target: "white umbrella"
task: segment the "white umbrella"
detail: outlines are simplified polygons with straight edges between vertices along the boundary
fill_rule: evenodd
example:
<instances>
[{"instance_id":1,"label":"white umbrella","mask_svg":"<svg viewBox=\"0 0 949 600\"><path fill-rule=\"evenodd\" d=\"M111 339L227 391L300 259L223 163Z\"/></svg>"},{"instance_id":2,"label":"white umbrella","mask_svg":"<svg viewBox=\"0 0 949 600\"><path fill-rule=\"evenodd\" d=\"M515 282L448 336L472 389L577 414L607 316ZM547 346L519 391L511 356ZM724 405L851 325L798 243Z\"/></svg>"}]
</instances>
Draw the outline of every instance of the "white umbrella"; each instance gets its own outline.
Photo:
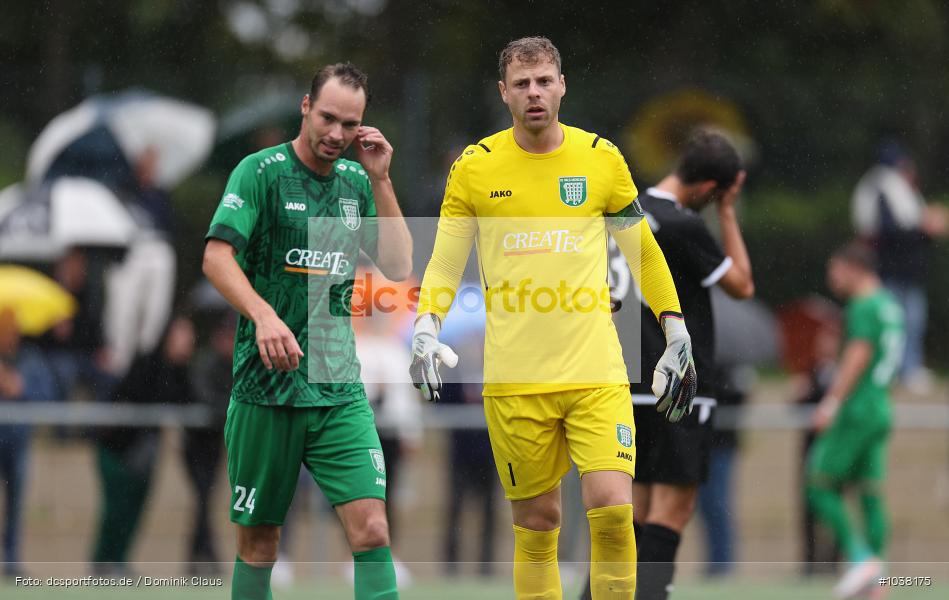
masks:
<instances>
[{"instance_id":1,"label":"white umbrella","mask_svg":"<svg viewBox=\"0 0 949 600\"><path fill-rule=\"evenodd\" d=\"M211 111L193 104L143 91L127 91L115 94L95 96L54 118L39 135L30 150L27 162L27 181L37 182L47 179L47 175L94 175L96 171L89 169L90 153L79 152L73 155L64 152L77 143L95 144L95 150L103 151L104 160L114 159L103 148L103 138L95 135L101 128L109 133L131 167L148 149L157 153L156 184L165 189L173 187L201 165L211 151L216 123ZM73 160L86 163L70 171L70 165L56 162ZM103 169L115 168L115 164L103 165Z\"/></svg>"},{"instance_id":2,"label":"white umbrella","mask_svg":"<svg viewBox=\"0 0 949 600\"><path fill-rule=\"evenodd\" d=\"M51 183L27 189L18 184L0 192L0 259L37 261L55 259L72 246L106 247L127 247L140 228L125 205L105 186L91 179L71 177L62 177Z\"/></svg>"}]
</instances>

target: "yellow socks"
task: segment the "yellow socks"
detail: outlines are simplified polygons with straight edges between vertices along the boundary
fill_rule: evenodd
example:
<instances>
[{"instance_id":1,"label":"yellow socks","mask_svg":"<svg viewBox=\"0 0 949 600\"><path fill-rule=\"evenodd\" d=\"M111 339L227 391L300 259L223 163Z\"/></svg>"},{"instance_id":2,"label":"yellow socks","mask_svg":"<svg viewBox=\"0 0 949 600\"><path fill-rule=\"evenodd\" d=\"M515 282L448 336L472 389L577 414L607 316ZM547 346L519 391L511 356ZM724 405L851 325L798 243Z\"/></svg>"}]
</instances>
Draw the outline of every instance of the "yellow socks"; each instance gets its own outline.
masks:
<instances>
[{"instance_id":1,"label":"yellow socks","mask_svg":"<svg viewBox=\"0 0 949 600\"><path fill-rule=\"evenodd\" d=\"M557 548L559 528L549 531L535 531L514 525L515 546L514 557L514 584L517 600L562 600L562 590L557 557Z\"/></svg>"},{"instance_id":2,"label":"yellow socks","mask_svg":"<svg viewBox=\"0 0 949 600\"><path fill-rule=\"evenodd\" d=\"M591 590L593 600L633 600L636 584L636 564L637 558L633 522L633 507L629 504L591 509L587 513L591 537Z\"/></svg>"}]
</instances>

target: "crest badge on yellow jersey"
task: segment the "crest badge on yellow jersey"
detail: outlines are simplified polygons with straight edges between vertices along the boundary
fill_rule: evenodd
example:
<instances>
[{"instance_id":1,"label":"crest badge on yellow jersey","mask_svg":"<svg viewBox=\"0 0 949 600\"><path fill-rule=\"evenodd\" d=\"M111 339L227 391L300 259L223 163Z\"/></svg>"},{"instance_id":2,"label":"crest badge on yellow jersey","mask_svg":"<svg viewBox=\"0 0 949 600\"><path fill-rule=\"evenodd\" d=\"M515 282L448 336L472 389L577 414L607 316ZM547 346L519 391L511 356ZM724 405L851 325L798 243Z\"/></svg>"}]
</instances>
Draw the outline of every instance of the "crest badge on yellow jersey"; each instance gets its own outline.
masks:
<instances>
[{"instance_id":1,"label":"crest badge on yellow jersey","mask_svg":"<svg viewBox=\"0 0 949 600\"><path fill-rule=\"evenodd\" d=\"M587 181L585 176L576 176L572 177L559 177L559 183L560 199L564 204L574 207L582 205L587 200Z\"/></svg>"}]
</instances>

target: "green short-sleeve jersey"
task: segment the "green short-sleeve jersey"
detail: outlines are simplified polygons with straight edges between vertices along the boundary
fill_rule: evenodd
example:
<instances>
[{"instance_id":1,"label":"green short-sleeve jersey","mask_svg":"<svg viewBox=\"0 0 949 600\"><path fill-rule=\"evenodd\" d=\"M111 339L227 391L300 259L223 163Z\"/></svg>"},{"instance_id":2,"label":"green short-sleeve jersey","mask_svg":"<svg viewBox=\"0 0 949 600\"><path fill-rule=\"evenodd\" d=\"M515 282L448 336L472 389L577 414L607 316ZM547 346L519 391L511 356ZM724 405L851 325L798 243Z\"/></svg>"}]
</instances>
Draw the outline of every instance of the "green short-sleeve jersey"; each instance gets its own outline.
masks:
<instances>
[{"instance_id":1,"label":"green short-sleeve jersey","mask_svg":"<svg viewBox=\"0 0 949 600\"><path fill-rule=\"evenodd\" d=\"M332 406L365 399L348 308L352 291L351 283L361 248L372 258L376 251L376 210L368 175L358 163L339 158L328 176L322 176L307 168L296 155L290 142L249 155L233 170L206 237L224 240L237 249L236 260L259 295L270 304L294 334L304 354L299 369L290 372L268 371L260 359L253 322L240 316L235 339L232 400L254 404L292 406Z\"/></svg>"},{"instance_id":2,"label":"green short-sleeve jersey","mask_svg":"<svg viewBox=\"0 0 949 600\"><path fill-rule=\"evenodd\" d=\"M891 413L889 402L889 388L901 363L905 341L904 319L901 307L889 292L882 288L872 294L854 299L846 307L846 341L864 340L872 346L872 358L843 406L843 416L855 419L889 418Z\"/></svg>"}]
</instances>

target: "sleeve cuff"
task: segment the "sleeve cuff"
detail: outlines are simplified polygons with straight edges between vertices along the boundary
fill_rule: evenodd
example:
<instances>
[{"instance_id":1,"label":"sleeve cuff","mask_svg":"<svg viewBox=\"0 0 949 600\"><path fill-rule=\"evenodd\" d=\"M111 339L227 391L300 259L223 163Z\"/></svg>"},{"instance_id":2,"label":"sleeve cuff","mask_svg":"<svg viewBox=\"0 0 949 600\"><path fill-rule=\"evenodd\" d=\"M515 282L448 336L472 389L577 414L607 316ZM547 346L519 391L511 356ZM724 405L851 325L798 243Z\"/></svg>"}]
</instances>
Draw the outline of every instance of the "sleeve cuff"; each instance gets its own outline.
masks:
<instances>
[{"instance_id":1,"label":"sleeve cuff","mask_svg":"<svg viewBox=\"0 0 949 600\"><path fill-rule=\"evenodd\" d=\"M236 230L226 225L218 223L211 226L210 230L205 237L205 242L211 238L220 239L232 245L239 252L243 251L247 244L247 239L240 233Z\"/></svg>"},{"instance_id":2,"label":"sleeve cuff","mask_svg":"<svg viewBox=\"0 0 949 600\"><path fill-rule=\"evenodd\" d=\"M733 264L731 257L726 256L720 265L701 281L701 285L707 288L715 285L725 274L729 270Z\"/></svg>"}]
</instances>

